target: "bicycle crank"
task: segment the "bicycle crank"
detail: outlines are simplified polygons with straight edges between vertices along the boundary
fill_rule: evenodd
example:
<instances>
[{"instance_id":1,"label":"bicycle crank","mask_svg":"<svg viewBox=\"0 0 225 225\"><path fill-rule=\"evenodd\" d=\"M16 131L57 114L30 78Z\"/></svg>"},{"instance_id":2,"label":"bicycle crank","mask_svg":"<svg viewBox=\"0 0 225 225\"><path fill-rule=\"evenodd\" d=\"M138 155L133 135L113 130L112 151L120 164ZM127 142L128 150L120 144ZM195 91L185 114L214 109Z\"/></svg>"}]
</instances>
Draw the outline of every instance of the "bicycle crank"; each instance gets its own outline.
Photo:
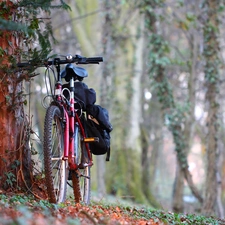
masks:
<instances>
[{"instance_id":1,"label":"bicycle crank","mask_svg":"<svg viewBox=\"0 0 225 225\"><path fill-rule=\"evenodd\" d=\"M77 171L73 171L76 173L77 178L83 177L89 179L91 178L88 176L83 175L78 169Z\"/></svg>"}]
</instances>

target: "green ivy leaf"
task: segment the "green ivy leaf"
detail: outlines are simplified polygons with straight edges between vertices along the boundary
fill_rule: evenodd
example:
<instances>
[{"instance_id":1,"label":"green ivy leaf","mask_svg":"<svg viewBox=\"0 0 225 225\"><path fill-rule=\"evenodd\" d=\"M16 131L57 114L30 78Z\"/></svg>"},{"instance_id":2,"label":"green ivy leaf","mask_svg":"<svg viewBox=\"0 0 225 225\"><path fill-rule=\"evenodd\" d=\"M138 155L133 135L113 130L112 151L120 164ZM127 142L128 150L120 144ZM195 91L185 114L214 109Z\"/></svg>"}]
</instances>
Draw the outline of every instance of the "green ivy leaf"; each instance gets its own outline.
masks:
<instances>
[{"instance_id":1,"label":"green ivy leaf","mask_svg":"<svg viewBox=\"0 0 225 225\"><path fill-rule=\"evenodd\" d=\"M29 26L30 29L35 29L35 30L39 28L39 20L36 18L34 18L31 22Z\"/></svg>"}]
</instances>

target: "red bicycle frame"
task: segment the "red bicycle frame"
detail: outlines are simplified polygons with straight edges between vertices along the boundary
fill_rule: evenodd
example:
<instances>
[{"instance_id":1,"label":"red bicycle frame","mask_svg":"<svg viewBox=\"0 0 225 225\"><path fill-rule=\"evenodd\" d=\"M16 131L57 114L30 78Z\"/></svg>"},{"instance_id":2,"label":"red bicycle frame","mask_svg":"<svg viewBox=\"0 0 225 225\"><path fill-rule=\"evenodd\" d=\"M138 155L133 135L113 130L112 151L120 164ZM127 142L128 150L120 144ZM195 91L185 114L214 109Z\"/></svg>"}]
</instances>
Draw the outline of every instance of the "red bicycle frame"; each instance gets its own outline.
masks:
<instances>
[{"instance_id":1,"label":"red bicycle frame","mask_svg":"<svg viewBox=\"0 0 225 225\"><path fill-rule=\"evenodd\" d=\"M93 138L87 138L85 132L83 125L78 115L75 111L74 104L75 103L74 96L74 80L75 79L71 78L70 83L70 87L72 91L70 91L70 106L68 111L67 106L69 106L65 103L61 95L62 91L62 85L60 81L56 84L56 87L55 92L57 101L59 102L63 111L64 118L63 119L65 127L64 128L64 155L63 159L68 161L69 169L72 170L76 170L79 168L83 168L84 166L85 165L80 164L76 164L76 160L74 160L75 155L74 146L74 142L75 124L78 124L82 136L82 140L85 144L85 149L87 152L88 158L89 163L85 166L92 166L93 164L92 156L89 148L88 143L89 142L95 141L95 139Z\"/></svg>"}]
</instances>

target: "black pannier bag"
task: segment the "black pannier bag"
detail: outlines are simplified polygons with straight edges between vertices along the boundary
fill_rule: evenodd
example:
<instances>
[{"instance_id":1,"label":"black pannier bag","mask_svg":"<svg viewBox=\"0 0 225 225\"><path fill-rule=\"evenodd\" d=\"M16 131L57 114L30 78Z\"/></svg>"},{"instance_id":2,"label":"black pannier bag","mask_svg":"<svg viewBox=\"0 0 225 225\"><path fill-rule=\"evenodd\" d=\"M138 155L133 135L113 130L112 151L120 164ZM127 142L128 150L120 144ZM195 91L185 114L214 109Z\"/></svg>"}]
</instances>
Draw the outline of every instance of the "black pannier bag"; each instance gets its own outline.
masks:
<instances>
[{"instance_id":1,"label":"black pannier bag","mask_svg":"<svg viewBox=\"0 0 225 225\"><path fill-rule=\"evenodd\" d=\"M106 160L107 161L109 161L110 155L110 133L113 129L111 124L109 121L108 111L104 108L98 105L87 105L87 133L88 137L98 137L100 141L96 142L90 142L89 144L91 152L95 155L102 155L107 153Z\"/></svg>"},{"instance_id":2,"label":"black pannier bag","mask_svg":"<svg viewBox=\"0 0 225 225\"><path fill-rule=\"evenodd\" d=\"M104 108L98 105L93 105L96 101L96 93L94 89L90 88L84 83L80 81L76 82L74 82L74 86L75 98L76 102L78 102L82 109L87 112L87 136L90 137L98 137L100 141L96 142L90 142L89 144L91 152L95 155L102 155L107 153L106 160L109 161L110 155L110 134L109 134L112 130L113 129L111 124L109 121L108 111ZM63 84L63 90L64 88L63 94L68 100L69 94L66 90L67 87L69 90L69 84Z\"/></svg>"},{"instance_id":3,"label":"black pannier bag","mask_svg":"<svg viewBox=\"0 0 225 225\"><path fill-rule=\"evenodd\" d=\"M96 101L96 93L94 89L88 87L85 83L78 81L79 82L74 82L74 91L75 101L77 101L81 105L84 110L86 110L86 106L89 105L93 105ZM69 90L69 84L63 84L62 88L68 88ZM67 99L68 97L68 93L69 92L65 91L62 93L64 94Z\"/></svg>"}]
</instances>

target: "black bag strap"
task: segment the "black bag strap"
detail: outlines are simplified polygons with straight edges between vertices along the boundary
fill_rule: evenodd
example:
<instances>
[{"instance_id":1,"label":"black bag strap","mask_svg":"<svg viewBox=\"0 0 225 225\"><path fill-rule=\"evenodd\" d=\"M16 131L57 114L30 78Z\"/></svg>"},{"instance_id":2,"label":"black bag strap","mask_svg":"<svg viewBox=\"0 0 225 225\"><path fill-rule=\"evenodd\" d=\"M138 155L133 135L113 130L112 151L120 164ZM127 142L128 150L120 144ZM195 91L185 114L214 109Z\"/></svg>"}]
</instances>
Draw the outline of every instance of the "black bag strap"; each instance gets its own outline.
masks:
<instances>
[{"instance_id":1,"label":"black bag strap","mask_svg":"<svg viewBox=\"0 0 225 225\"><path fill-rule=\"evenodd\" d=\"M107 149L106 157L106 161L110 161L110 146L108 150Z\"/></svg>"}]
</instances>

